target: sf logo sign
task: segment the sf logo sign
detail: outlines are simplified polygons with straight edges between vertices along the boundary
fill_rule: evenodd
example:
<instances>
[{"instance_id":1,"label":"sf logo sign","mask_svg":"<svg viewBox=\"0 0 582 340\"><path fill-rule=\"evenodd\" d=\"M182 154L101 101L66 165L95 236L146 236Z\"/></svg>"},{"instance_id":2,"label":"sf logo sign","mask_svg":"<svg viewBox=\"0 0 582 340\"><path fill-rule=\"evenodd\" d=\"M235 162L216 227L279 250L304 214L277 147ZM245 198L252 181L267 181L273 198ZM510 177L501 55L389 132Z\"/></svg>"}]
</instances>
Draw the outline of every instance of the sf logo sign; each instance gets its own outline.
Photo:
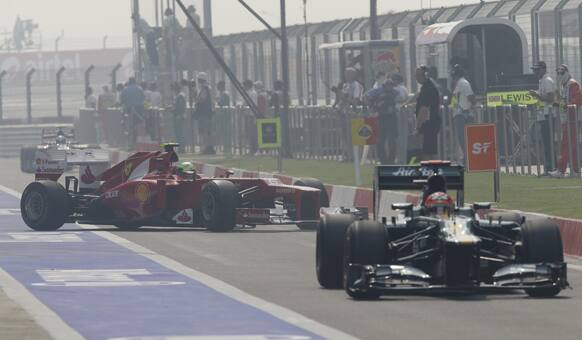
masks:
<instances>
[{"instance_id":1,"label":"sf logo sign","mask_svg":"<svg viewBox=\"0 0 582 340\"><path fill-rule=\"evenodd\" d=\"M487 154L491 147L493 143L491 142L486 142L480 143L482 142L477 142L473 144L472 150L472 154L475 155L480 155Z\"/></svg>"}]
</instances>

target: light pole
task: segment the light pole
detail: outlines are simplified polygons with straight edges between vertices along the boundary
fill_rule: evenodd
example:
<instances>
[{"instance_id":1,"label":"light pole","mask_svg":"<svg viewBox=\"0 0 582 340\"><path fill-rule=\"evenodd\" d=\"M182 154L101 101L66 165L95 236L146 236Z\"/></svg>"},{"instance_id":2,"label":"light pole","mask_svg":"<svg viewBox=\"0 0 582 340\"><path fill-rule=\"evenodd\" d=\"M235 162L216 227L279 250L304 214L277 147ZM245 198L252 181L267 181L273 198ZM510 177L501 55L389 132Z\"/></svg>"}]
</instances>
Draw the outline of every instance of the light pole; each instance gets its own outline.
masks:
<instances>
[{"instance_id":1,"label":"light pole","mask_svg":"<svg viewBox=\"0 0 582 340\"><path fill-rule=\"evenodd\" d=\"M377 1L378 0L370 0L370 40L379 40L378 23Z\"/></svg>"}]
</instances>

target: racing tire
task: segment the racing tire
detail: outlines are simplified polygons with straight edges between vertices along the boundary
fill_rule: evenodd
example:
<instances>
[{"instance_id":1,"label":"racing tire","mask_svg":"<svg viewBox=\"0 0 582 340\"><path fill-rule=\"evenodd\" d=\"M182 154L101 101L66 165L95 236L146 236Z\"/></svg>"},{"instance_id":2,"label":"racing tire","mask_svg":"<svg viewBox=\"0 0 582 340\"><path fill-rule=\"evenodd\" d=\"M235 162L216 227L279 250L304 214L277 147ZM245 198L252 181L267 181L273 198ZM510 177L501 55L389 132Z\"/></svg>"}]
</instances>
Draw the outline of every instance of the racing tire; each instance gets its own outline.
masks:
<instances>
[{"instance_id":1,"label":"racing tire","mask_svg":"<svg viewBox=\"0 0 582 340\"><path fill-rule=\"evenodd\" d=\"M372 289L365 291L353 291L349 289L351 279L348 274L349 273L348 264L372 265L381 264L389 262L387 254L388 238L386 227L381 223L374 221L363 220L361 221L355 221L348 229L346 233L344 248L344 257L343 284L347 294L351 297L358 300L377 299L380 295L380 291Z\"/></svg>"},{"instance_id":2,"label":"racing tire","mask_svg":"<svg viewBox=\"0 0 582 340\"><path fill-rule=\"evenodd\" d=\"M500 219L503 221L508 222L514 222L519 225L521 225L523 221L523 215L520 214L515 212L491 212L493 213L486 214L484 218L489 219L491 218L494 223Z\"/></svg>"},{"instance_id":3,"label":"racing tire","mask_svg":"<svg viewBox=\"0 0 582 340\"><path fill-rule=\"evenodd\" d=\"M212 232L224 232L231 231L236 225L236 210L239 206L240 198L237 188L232 182L224 180L214 180L205 184L202 189L201 202L201 211L203 226L208 230Z\"/></svg>"},{"instance_id":4,"label":"racing tire","mask_svg":"<svg viewBox=\"0 0 582 340\"><path fill-rule=\"evenodd\" d=\"M35 173L36 169L36 154L37 146L25 146L20 149L20 164L21 172L26 173Z\"/></svg>"},{"instance_id":5,"label":"racing tire","mask_svg":"<svg viewBox=\"0 0 582 340\"><path fill-rule=\"evenodd\" d=\"M324 184L320 181L316 179L310 178L303 178L305 179L300 179L296 181L295 181L294 185L297 186L301 186L313 188L321 190L320 195L320 207L329 207L330 205L330 201L329 196Z\"/></svg>"},{"instance_id":6,"label":"racing tire","mask_svg":"<svg viewBox=\"0 0 582 340\"><path fill-rule=\"evenodd\" d=\"M529 220L521 227L522 245L522 258L525 263L558 262L563 262L564 260L562 240L559 228L554 222L548 219L537 219L535 220ZM525 292L532 297L552 297L556 295L561 291L561 287L552 287L550 288L538 288L526 289Z\"/></svg>"},{"instance_id":7,"label":"racing tire","mask_svg":"<svg viewBox=\"0 0 582 340\"><path fill-rule=\"evenodd\" d=\"M294 185L318 189L321 191L319 197L320 201L319 203L320 207L329 207L330 203L329 196L325 187L323 183L316 179L306 178L295 181ZM304 222L306 223L297 223L298 228L304 231L310 231L317 230L318 226L318 223ZM302 201L303 204L310 205L311 202ZM299 219L303 219L300 216Z\"/></svg>"},{"instance_id":8,"label":"racing tire","mask_svg":"<svg viewBox=\"0 0 582 340\"><path fill-rule=\"evenodd\" d=\"M31 229L39 231L53 231L59 229L65 222L70 213L71 207L70 198L65 188L57 182L49 181L38 181L29 184L25 189L22 195L20 203L21 215L23 220Z\"/></svg>"},{"instance_id":9,"label":"racing tire","mask_svg":"<svg viewBox=\"0 0 582 340\"><path fill-rule=\"evenodd\" d=\"M316 272L318 281L321 286L327 289L341 289L343 280L343 260L344 242L346 231L356 218L352 215L326 214L321 217L318 227L316 239Z\"/></svg>"}]
</instances>

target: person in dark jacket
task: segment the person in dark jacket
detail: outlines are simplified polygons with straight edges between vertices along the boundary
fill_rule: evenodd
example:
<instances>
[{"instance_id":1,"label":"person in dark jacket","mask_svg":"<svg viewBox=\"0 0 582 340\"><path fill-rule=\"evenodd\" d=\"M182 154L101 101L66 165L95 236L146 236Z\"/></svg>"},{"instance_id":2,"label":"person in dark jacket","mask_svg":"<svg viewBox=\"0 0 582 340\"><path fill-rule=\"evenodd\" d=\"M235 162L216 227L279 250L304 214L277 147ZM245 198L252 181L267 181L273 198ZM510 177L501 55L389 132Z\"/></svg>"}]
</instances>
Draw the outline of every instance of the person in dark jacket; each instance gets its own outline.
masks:
<instances>
[{"instance_id":1,"label":"person in dark jacket","mask_svg":"<svg viewBox=\"0 0 582 340\"><path fill-rule=\"evenodd\" d=\"M422 135L422 160L428 160L437 158L438 150L438 136L441 126L441 118L440 109L441 99L437 86L429 75L430 70L427 66L423 65L416 69L416 78L418 83L422 85L417 98L416 108L417 126L417 132Z\"/></svg>"}]
</instances>

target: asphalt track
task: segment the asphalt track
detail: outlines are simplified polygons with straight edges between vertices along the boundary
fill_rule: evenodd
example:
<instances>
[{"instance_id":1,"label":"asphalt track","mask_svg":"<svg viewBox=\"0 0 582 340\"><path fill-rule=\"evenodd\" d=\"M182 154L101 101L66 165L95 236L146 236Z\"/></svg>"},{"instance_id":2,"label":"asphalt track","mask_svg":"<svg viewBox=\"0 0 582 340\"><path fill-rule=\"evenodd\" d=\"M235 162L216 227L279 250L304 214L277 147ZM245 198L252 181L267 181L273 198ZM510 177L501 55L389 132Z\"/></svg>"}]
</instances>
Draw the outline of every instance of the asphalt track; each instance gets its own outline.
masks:
<instances>
[{"instance_id":1,"label":"asphalt track","mask_svg":"<svg viewBox=\"0 0 582 340\"><path fill-rule=\"evenodd\" d=\"M133 249L141 254L155 254L173 260L179 265L210 276L256 297L297 313L321 324L362 339L455 339L459 338L482 339L582 339L582 292L582 261L570 258L569 280L574 289L565 291L556 299L532 299L519 292L509 294L416 296L402 295L387 297L379 301L354 301L349 299L343 291L328 291L320 289L315 279L314 266L315 234L311 232L300 232L294 227L267 227L222 234L213 234L201 230L185 228L148 228L135 232L121 232L113 227L101 227L94 233L77 226L69 226L67 232L77 233L89 242L117 237L130 241L139 248ZM151 295L143 296L141 300L128 293L120 305L153 301L159 303L139 317L139 311L128 309L126 316L117 316L117 328L135 328L135 322L146 316L154 324L156 317L168 324L168 315L174 315L172 300L163 300L153 290ZM24 328L32 340L49 336L41 327L19 327L6 334L7 316L12 324L32 326L31 316L14 303L0 306L0 338L25 339ZM85 301L81 293L73 303L62 296L45 293L47 288L26 286L32 293L36 288L48 296L43 302L55 311L75 305L78 314L57 313L65 320L78 318L77 323L87 322L87 316L81 312L106 313L106 301ZM17 160L0 160L0 184L20 192L32 176L19 173ZM71 255L79 262L85 255L89 259L99 258L100 266L118 267L120 259L112 255L119 252L102 248L98 257L93 250L78 249ZM25 256L18 247L10 248L0 244L0 258L15 254ZM47 267L54 261L54 268L59 268L66 259L59 256L47 258ZM0 268L8 272L22 268L0 259ZM219 321L228 322L230 318L209 319L207 314L202 324L212 324ZM212 313L215 307L200 305L201 314ZM168 281L186 281L190 279L189 278L166 276ZM304 329L293 333L299 336L313 336ZM233 314L249 314L235 307L230 307ZM13 225L0 225L0 233L10 229ZM195 308L177 313L197 313ZM130 252L124 255L128 260L136 256ZM56 299L59 305L55 308L51 299ZM184 294L183 299L199 292ZM101 333L94 338L110 337ZM333 338L341 338L343 334L337 333ZM7 298L0 293L0 302ZM113 295L116 287L108 290ZM174 327L180 331L179 322ZM6 313L8 307L14 312ZM236 315L242 321L245 317Z\"/></svg>"}]
</instances>

